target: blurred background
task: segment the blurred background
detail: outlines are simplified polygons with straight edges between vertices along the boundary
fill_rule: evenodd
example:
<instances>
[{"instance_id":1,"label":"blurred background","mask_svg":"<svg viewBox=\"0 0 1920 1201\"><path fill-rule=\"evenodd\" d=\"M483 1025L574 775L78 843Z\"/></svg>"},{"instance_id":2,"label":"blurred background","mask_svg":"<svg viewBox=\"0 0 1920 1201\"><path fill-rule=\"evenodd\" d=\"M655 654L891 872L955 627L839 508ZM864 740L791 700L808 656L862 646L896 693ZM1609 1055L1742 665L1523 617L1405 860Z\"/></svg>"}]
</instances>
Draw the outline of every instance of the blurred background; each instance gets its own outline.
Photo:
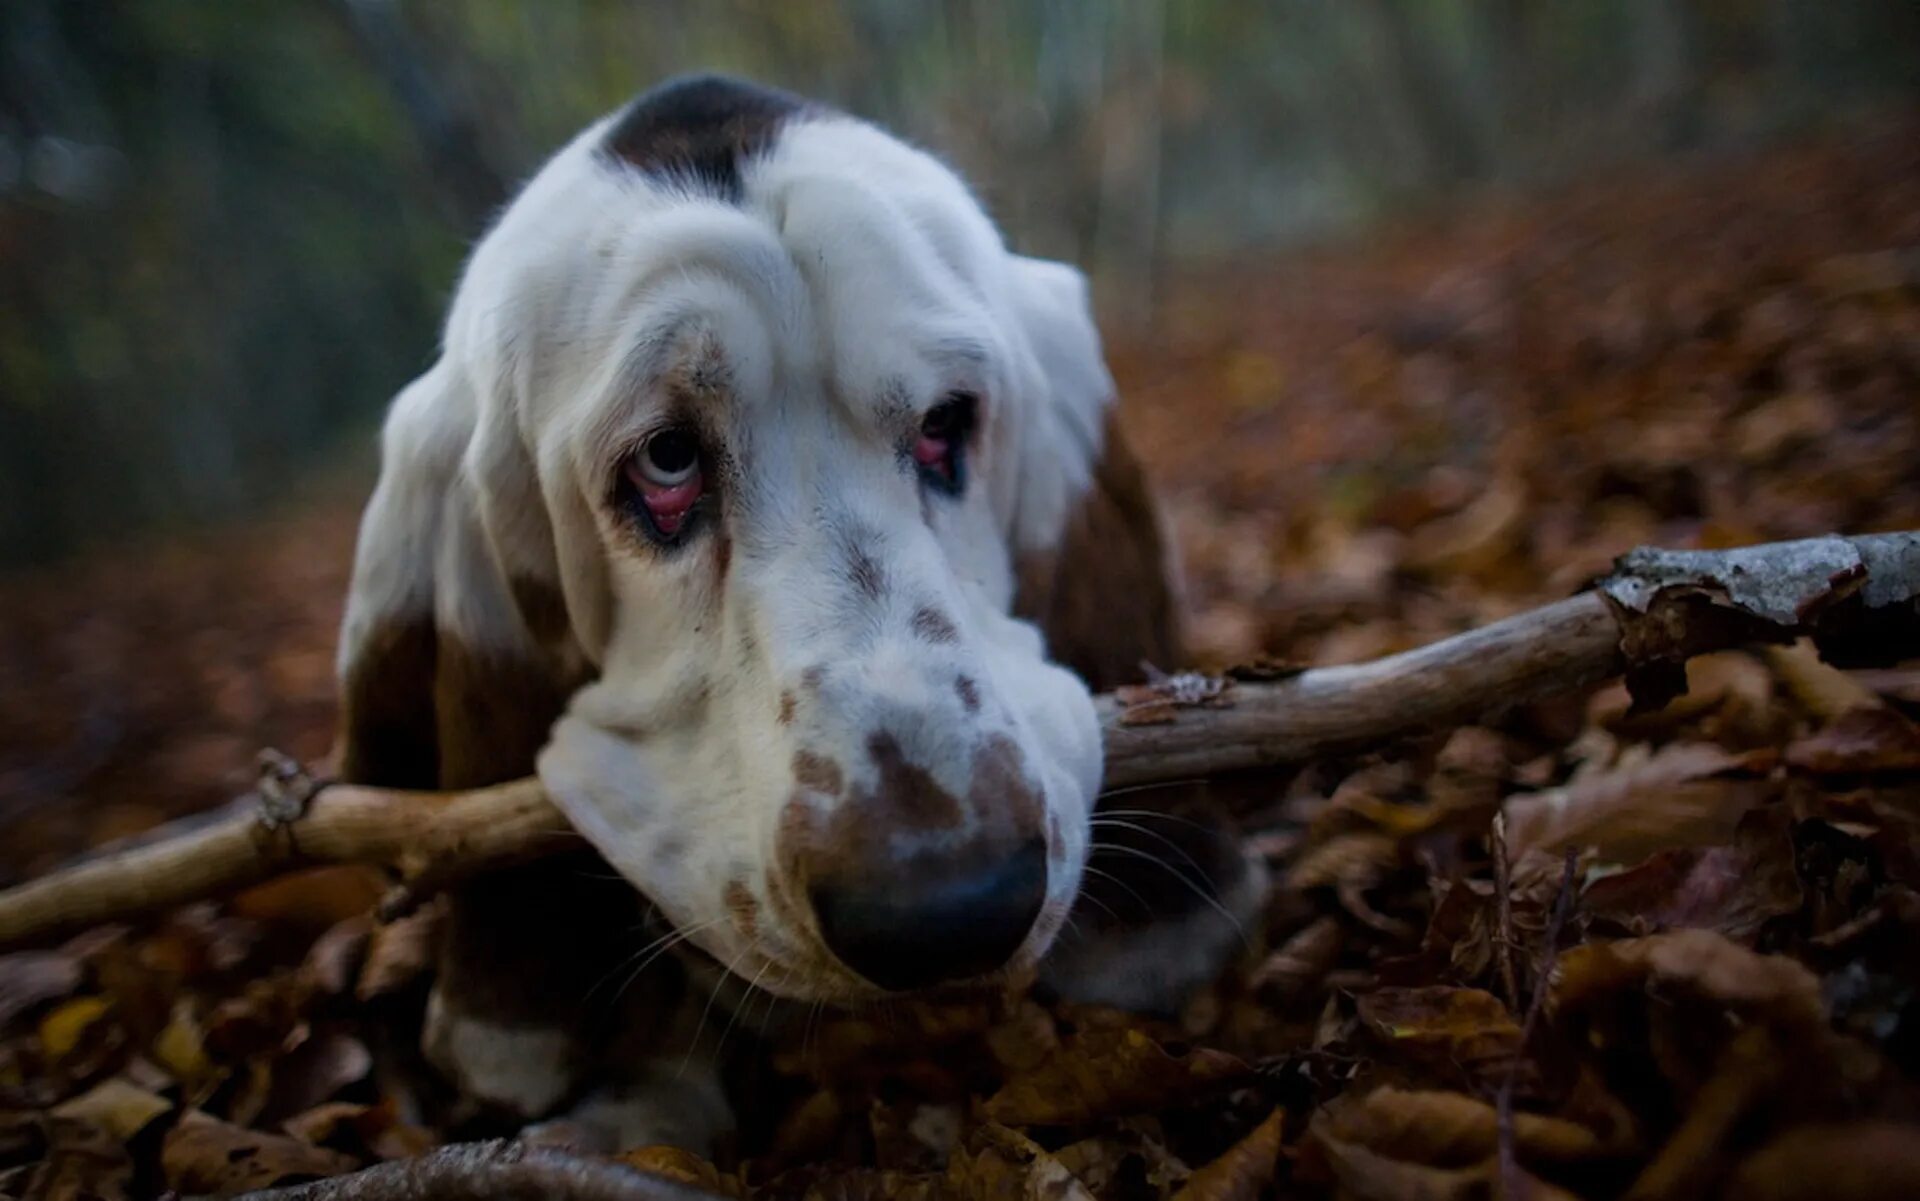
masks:
<instances>
[{"instance_id":1,"label":"blurred background","mask_svg":"<svg viewBox=\"0 0 1920 1201\"><path fill-rule=\"evenodd\" d=\"M1171 504L1187 555L1202 657L1278 654L1324 661L1381 652L1566 588L1633 540L1710 543L1912 522L1920 347L1912 301L1920 270L1914 102L1920 98L1920 7L1911 0L871 0L668 3L475 0L8 0L0 9L0 816L40 858L228 793L262 741L317 757L329 743L332 639L356 509L372 479L372 429L391 394L431 360L438 321L465 250L513 188L578 127L668 74L707 67L749 75L877 119L956 163L1021 250L1078 261L1092 273L1131 428Z\"/></svg>"}]
</instances>

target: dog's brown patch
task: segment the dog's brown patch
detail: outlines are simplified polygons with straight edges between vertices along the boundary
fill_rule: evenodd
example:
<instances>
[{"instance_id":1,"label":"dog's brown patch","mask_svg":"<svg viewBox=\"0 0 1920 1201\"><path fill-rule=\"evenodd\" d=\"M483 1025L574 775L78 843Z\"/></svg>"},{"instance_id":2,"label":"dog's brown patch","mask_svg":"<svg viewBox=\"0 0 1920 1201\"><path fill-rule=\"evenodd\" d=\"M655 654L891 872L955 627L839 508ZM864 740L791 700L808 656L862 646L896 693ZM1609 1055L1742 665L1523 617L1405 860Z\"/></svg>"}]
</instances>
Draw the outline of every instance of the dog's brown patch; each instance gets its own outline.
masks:
<instances>
[{"instance_id":1,"label":"dog's brown patch","mask_svg":"<svg viewBox=\"0 0 1920 1201\"><path fill-rule=\"evenodd\" d=\"M1045 808L1041 794L1027 782L1023 771L1024 759L1017 744L1004 735L996 735L988 740L974 758L967 800L982 826L1016 843L1040 835Z\"/></svg>"},{"instance_id":2,"label":"dog's brown patch","mask_svg":"<svg viewBox=\"0 0 1920 1201\"><path fill-rule=\"evenodd\" d=\"M797 709L797 698L791 690L783 690L780 695L777 716L778 723L783 726L791 725L795 718Z\"/></svg>"},{"instance_id":3,"label":"dog's brown patch","mask_svg":"<svg viewBox=\"0 0 1920 1201\"><path fill-rule=\"evenodd\" d=\"M963 674L956 677L954 684L957 695L968 713L977 714L982 706L977 683L970 677Z\"/></svg>"},{"instance_id":4,"label":"dog's brown patch","mask_svg":"<svg viewBox=\"0 0 1920 1201\"><path fill-rule=\"evenodd\" d=\"M816 665L805 670L801 675L800 682L802 688L809 693L816 693L820 690L827 673L826 667Z\"/></svg>"},{"instance_id":5,"label":"dog's brown patch","mask_svg":"<svg viewBox=\"0 0 1920 1201\"><path fill-rule=\"evenodd\" d=\"M930 606L921 606L912 617L912 628L915 634L926 641L937 644L950 644L958 641L958 631L951 619L938 609Z\"/></svg>"},{"instance_id":6,"label":"dog's brown patch","mask_svg":"<svg viewBox=\"0 0 1920 1201\"><path fill-rule=\"evenodd\" d=\"M477 651L444 635L439 638L434 694L441 788L453 789L485 786L528 774L575 685L560 680L550 666L533 663L518 655Z\"/></svg>"},{"instance_id":7,"label":"dog's brown patch","mask_svg":"<svg viewBox=\"0 0 1920 1201\"><path fill-rule=\"evenodd\" d=\"M637 97L614 122L603 144L605 154L648 173L696 184L736 202L741 192L741 162L764 151L784 123L809 110L810 103L787 93L742 81L709 75L675 79Z\"/></svg>"},{"instance_id":8,"label":"dog's brown patch","mask_svg":"<svg viewBox=\"0 0 1920 1201\"><path fill-rule=\"evenodd\" d=\"M890 733L880 732L869 737L868 750L879 775L872 794L852 798L849 809L865 810L868 820L885 822L892 827L918 831L951 829L964 825L966 814L958 799L942 788L925 769L907 760L895 738Z\"/></svg>"},{"instance_id":9,"label":"dog's brown patch","mask_svg":"<svg viewBox=\"0 0 1920 1201\"><path fill-rule=\"evenodd\" d=\"M757 926L759 909L759 903L742 880L731 880L723 891L723 904L731 916L735 927L748 939L758 938Z\"/></svg>"},{"instance_id":10,"label":"dog's brown patch","mask_svg":"<svg viewBox=\"0 0 1920 1201\"><path fill-rule=\"evenodd\" d=\"M1051 657L1078 673L1092 688L1103 691L1138 678L1141 659L1169 667L1182 661L1177 619L1167 573L1166 551L1145 476L1112 413L1108 413L1101 459L1095 464L1091 486L1069 518L1054 549L1020 556L1014 613L1034 621L1043 629Z\"/></svg>"},{"instance_id":11,"label":"dog's brown patch","mask_svg":"<svg viewBox=\"0 0 1920 1201\"><path fill-rule=\"evenodd\" d=\"M423 617L376 626L361 642L346 669L342 689L340 774L347 781L394 788L433 789L440 783L432 695L438 639L431 619Z\"/></svg>"},{"instance_id":12,"label":"dog's brown patch","mask_svg":"<svg viewBox=\"0 0 1920 1201\"><path fill-rule=\"evenodd\" d=\"M796 783L812 792L838 797L844 788L844 776L841 768L835 761L806 750L800 750L794 754L792 772Z\"/></svg>"},{"instance_id":13,"label":"dog's brown patch","mask_svg":"<svg viewBox=\"0 0 1920 1201\"><path fill-rule=\"evenodd\" d=\"M553 647L570 636L572 628L562 592L553 582L526 575L516 575L509 580L510 590L521 619L537 644L543 647Z\"/></svg>"}]
</instances>

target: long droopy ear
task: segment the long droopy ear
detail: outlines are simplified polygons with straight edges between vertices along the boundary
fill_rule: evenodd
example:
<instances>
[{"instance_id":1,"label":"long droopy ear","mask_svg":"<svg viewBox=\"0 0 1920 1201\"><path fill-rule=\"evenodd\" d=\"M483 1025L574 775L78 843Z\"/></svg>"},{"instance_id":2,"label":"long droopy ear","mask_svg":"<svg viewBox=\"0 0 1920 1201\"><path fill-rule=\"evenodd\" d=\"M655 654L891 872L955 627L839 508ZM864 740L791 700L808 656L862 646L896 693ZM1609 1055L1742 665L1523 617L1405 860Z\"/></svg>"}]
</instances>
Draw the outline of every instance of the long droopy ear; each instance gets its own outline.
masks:
<instances>
[{"instance_id":1,"label":"long droopy ear","mask_svg":"<svg viewBox=\"0 0 1920 1201\"><path fill-rule=\"evenodd\" d=\"M1140 678L1142 660L1170 669L1181 662L1179 623L1168 545L1145 477L1116 420L1114 386L1104 361L1083 275L1065 264L1017 257L1014 262L1016 310L1037 363L1042 395L1015 451L1017 478L1013 528L1017 583L1014 611L1041 626L1051 655L1100 691Z\"/></svg>"},{"instance_id":2,"label":"long droopy ear","mask_svg":"<svg viewBox=\"0 0 1920 1201\"><path fill-rule=\"evenodd\" d=\"M531 474L514 472L499 438L488 438L480 397L455 360L445 357L397 397L383 429L381 476L362 521L340 646L342 690L341 773L348 780L391 787L470 788L526 774L580 674L577 655L568 655L565 607L550 574L551 542L537 499L530 506L482 499L477 480L508 487Z\"/></svg>"}]
</instances>

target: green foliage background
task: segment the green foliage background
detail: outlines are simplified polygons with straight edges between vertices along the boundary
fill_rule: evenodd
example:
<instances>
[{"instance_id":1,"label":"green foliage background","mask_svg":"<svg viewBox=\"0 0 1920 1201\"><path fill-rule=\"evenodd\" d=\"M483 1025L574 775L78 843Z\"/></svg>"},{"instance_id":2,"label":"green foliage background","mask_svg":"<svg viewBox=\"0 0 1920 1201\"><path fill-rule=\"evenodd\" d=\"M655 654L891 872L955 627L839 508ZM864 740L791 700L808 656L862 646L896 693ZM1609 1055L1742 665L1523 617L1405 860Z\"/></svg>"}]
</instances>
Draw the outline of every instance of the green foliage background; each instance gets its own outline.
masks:
<instances>
[{"instance_id":1,"label":"green foliage background","mask_svg":"<svg viewBox=\"0 0 1920 1201\"><path fill-rule=\"evenodd\" d=\"M258 511L314 465L343 456L365 469L371 428L389 395L430 359L440 311L467 243L542 155L636 91L678 70L726 69L811 94L879 120L950 157L968 175L1019 246L1089 265L1117 329L1148 322L1165 273L1292 242L1341 234L1478 189L1531 187L1680 150L1736 148L1911 99L1920 87L1920 5L1904 0L774 0L667 3L549 0L10 0L0 7L0 564L39 560L166 526Z\"/></svg>"}]
</instances>

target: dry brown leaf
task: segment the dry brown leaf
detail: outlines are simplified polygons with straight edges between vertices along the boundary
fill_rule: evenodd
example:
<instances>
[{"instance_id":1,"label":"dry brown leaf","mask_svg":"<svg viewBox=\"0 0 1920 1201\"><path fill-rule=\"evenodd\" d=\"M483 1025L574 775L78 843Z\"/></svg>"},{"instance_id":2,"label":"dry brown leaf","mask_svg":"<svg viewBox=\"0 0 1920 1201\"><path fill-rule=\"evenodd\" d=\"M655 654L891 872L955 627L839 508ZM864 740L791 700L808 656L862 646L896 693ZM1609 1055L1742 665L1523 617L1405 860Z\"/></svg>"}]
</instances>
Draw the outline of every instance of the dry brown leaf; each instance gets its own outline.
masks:
<instances>
[{"instance_id":1,"label":"dry brown leaf","mask_svg":"<svg viewBox=\"0 0 1920 1201\"><path fill-rule=\"evenodd\" d=\"M294 1137L249 1130L196 1111L187 1113L165 1138L162 1149L162 1167L168 1186L182 1193L230 1196L246 1191L340 1174L361 1166L354 1157L310 1144Z\"/></svg>"},{"instance_id":2,"label":"dry brown leaf","mask_svg":"<svg viewBox=\"0 0 1920 1201\"><path fill-rule=\"evenodd\" d=\"M1883 1121L1867 1121L1851 1124L1806 1126L1789 1132L1745 1160L1733 1173L1724 1195L1747 1201L1907 1201L1920 1196L1920 1126Z\"/></svg>"},{"instance_id":3,"label":"dry brown leaf","mask_svg":"<svg viewBox=\"0 0 1920 1201\"><path fill-rule=\"evenodd\" d=\"M22 1114L18 1125L9 1129L5 1115L0 1115L0 1147L17 1140L28 1140L39 1149L38 1159L18 1177L19 1197L50 1201L121 1201L131 1198L136 1169L124 1141L92 1123ZM9 1193L15 1181L8 1180Z\"/></svg>"},{"instance_id":4,"label":"dry brown leaf","mask_svg":"<svg viewBox=\"0 0 1920 1201\"><path fill-rule=\"evenodd\" d=\"M108 1020L112 1010L112 1002L102 996L84 996L67 1001L46 1014L39 1024L38 1035L42 1053L49 1061L58 1062L74 1055L84 1041L97 1032Z\"/></svg>"},{"instance_id":5,"label":"dry brown leaf","mask_svg":"<svg viewBox=\"0 0 1920 1201\"><path fill-rule=\"evenodd\" d=\"M963 1198L1004 1198L1022 1201L1095 1201L1093 1194L1063 1163L1026 1136L1003 1125L988 1124L974 1131L968 1150L956 1153L950 1161L944 1182L952 1195Z\"/></svg>"},{"instance_id":6,"label":"dry brown leaf","mask_svg":"<svg viewBox=\"0 0 1920 1201\"><path fill-rule=\"evenodd\" d=\"M1893 710L1884 708L1855 708L1844 713L1815 734L1790 744L1785 755L1789 766L1816 773L1842 775L1920 772L1920 726Z\"/></svg>"},{"instance_id":7,"label":"dry brown leaf","mask_svg":"<svg viewBox=\"0 0 1920 1201\"><path fill-rule=\"evenodd\" d=\"M1282 1146L1285 1110L1276 1108L1261 1124L1213 1161L1194 1170L1186 1184L1175 1196L1174 1201L1255 1201L1274 1180Z\"/></svg>"},{"instance_id":8,"label":"dry brown leaf","mask_svg":"<svg viewBox=\"0 0 1920 1201\"><path fill-rule=\"evenodd\" d=\"M84 966L79 958L63 951L24 951L0 956L0 1030L4 1028L16 1018L50 1002L63 999L78 991L84 980Z\"/></svg>"},{"instance_id":9,"label":"dry brown leaf","mask_svg":"<svg viewBox=\"0 0 1920 1201\"><path fill-rule=\"evenodd\" d=\"M1249 1075L1248 1065L1232 1055L1204 1048L1181 1049L1175 1054L1135 1028L1083 1030L1029 1071L1012 1076L983 1106L988 1119L1008 1126L1065 1125L1174 1106L1217 1092Z\"/></svg>"},{"instance_id":10,"label":"dry brown leaf","mask_svg":"<svg viewBox=\"0 0 1920 1201\"><path fill-rule=\"evenodd\" d=\"M1779 1084L1786 1059L1766 1026L1750 1026L1736 1033L1719 1056L1712 1076L1689 1098L1680 1126L1633 1183L1626 1196L1629 1201L1681 1201L1703 1195L1726 1167L1727 1145L1738 1124L1748 1117L1765 1095Z\"/></svg>"},{"instance_id":11,"label":"dry brown leaf","mask_svg":"<svg viewBox=\"0 0 1920 1201\"><path fill-rule=\"evenodd\" d=\"M1395 1159L1441 1167L1472 1167L1496 1155L1498 1147L1498 1115L1493 1105L1461 1093L1403 1089L1385 1085L1361 1096L1343 1095L1322 1108L1322 1129L1333 1137L1363 1145ZM1610 1147L1589 1128L1560 1118L1524 1112L1513 1114L1515 1149L1521 1162L1562 1164L1588 1162L1618 1154L1622 1148Z\"/></svg>"},{"instance_id":12,"label":"dry brown leaf","mask_svg":"<svg viewBox=\"0 0 1920 1201\"><path fill-rule=\"evenodd\" d=\"M281 1129L293 1137L364 1159L392 1160L409 1158L424 1154L438 1144L425 1129L399 1121L394 1103L389 1099L373 1105L344 1102L329 1102L289 1118L281 1124Z\"/></svg>"},{"instance_id":13,"label":"dry brown leaf","mask_svg":"<svg viewBox=\"0 0 1920 1201\"><path fill-rule=\"evenodd\" d=\"M1358 1017L1385 1051L1403 1059L1443 1069L1457 1068L1477 1077L1503 1069L1520 1050L1520 1028L1504 1004L1492 994L1478 989L1438 986L1377 989L1358 997Z\"/></svg>"},{"instance_id":14,"label":"dry brown leaf","mask_svg":"<svg viewBox=\"0 0 1920 1201\"><path fill-rule=\"evenodd\" d=\"M1569 949L1560 956L1553 973L1552 1006L1559 1011L1578 1010L1621 994L1657 990L1664 998L1683 992L1745 1015L1804 1030L1823 1028L1827 1017L1818 978L1799 962L1783 956L1755 954L1711 930L1679 930L1640 939L1598 942Z\"/></svg>"},{"instance_id":15,"label":"dry brown leaf","mask_svg":"<svg viewBox=\"0 0 1920 1201\"><path fill-rule=\"evenodd\" d=\"M363 1002L395 993L422 978L429 969L444 906L435 902L399 919L376 926L373 930L355 992L357 999Z\"/></svg>"},{"instance_id":16,"label":"dry brown leaf","mask_svg":"<svg viewBox=\"0 0 1920 1201\"><path fill-rule=\"evenodd\" d=\"M1499 1165L1495 1158L1470 1167L1444 1167L1393 1158L1359 1142L1342 1138L1321 1110L1310 1123L1302 1163L1302 1174L1329 1177L1338 1185L1342 1201L1481 1201L1501 1194ZM1540 1180L1521 1170L1517 1174L1529 1201L1578 1201L1570 1192Z\"/></svg>"},{"instance_id":17,"label":"dry brown leaf","mask_svg":"<svg viewBox=\"0 0 1920 1201\"><path fill-rule=\"evenodd\" d=\"M1844 672L1822 661L1812 643L1804 640L1785 647L1763 647L1761 654L1792 697L1809 713L1824 720L1832 720L1853 709L1878 707L1880 702L1873 692Z\"/></svg>"},{"instance_id":18,"label":"dry brown leaf","mask_svg":"<svg viewBox=\"0 0 1920 1201\"><path fill-rule=\"evenodd\" d=\"M103 1082L90 1090L55 1107L51 1112L54 1117L83 1123L98 1128L123 1143L129 1142L156 1119L172 1111L174 1103L118 1077Z\"/></svg>"},{"instance_id":19,"label":"dry brown leaf","mask_svg":"<svg viewBox=\"0 0 1920 1201\"><path fill-rule=\"evenodd\" d=\"M370 914L358 914L333 926L313 942L299 969L303 983L319 996L340 996L352 989L364 963L371 940L374 923Z\"/></svg>"},{"instance_id":20,"label":"dry brown leaf","mask_svg":"<svg viewBox=\"0 0 1920 1201\"><path fill-rule=\"evenodd\" d=\"M1674 743L1649 756L1581 775L1561 788L1509 799L1506 804L1510 852L1516 859L1533 850L1557 852L1571 846L1592 846L1607 860L1632 863L1677 846L1716 845L1729 841L1742 815L1773 796L1773 784L1752 774L1769 766L1772 754L1737 754L1708 743Z\"/></svg>"},{"instance_id":21,"label":"dry brown leaf","mask_svg":"<svg viewBox=\"0 0 1920 1201\"><path fill-rule=\"evenodd\" d=\"M615 1157L618 1161L636 1169L712 1192L735 1197L743 1195L738 1181L720 1172L713 1164L691 1151L667 1145L652 1145L623 1151Z\"/></svg>"},{"instance_id":22,"label":"dry brown leaf","mask_svg":"<svg viewBox=\"0 0 1920 1201\"><path fill-rule=\"evenodd\" d=\"M1263 997L1281 1003L1300 997L1322 981L1338 961L1345 941L1339 921L1331 917L1321 917L1294 933L1255 970L1248 985Z\"/></svg>"},{"instance_id":23,"label":"dry brown leaf","mask_svg":"<svg viewBox=\"0 0 1920 1201\"><path fill-rule=\"evenodd\" d=\"M1673 928L1701 928L1714 930L1738 941L1749 942L1770 919L1798 912L1804 901L1803 891L1796 868L1789 813L1757 809L1743 820L1733 845L1702 849L1686 848L1663 852L1629 870L1594 881L1581 897L1584 911L1624 926L1630 933L1645 934Z\"/></svg>"}]
</instances>

